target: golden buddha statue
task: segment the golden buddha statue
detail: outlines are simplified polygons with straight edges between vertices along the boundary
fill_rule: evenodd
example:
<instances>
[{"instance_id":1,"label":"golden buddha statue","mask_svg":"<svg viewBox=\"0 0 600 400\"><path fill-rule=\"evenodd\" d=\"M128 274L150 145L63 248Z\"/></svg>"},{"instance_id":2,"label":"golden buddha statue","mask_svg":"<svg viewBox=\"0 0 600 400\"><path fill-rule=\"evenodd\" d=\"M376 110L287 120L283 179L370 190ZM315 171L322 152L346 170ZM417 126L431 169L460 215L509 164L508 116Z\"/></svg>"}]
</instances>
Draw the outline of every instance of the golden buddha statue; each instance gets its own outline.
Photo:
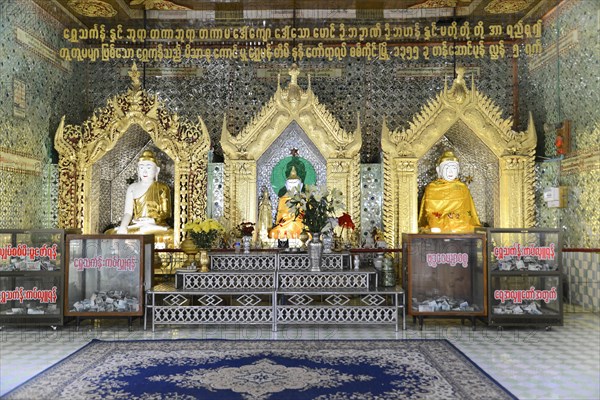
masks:
<instances>
[{"instance_id":1,"label":"golden buddha statue","mask_svg":"<svg viewBox=\"0 0 600 400\"><path fill-rule=\"evenodd\" d=\"M446 151L438 158L436 171L439 178L426 186L419 213L418 225L421 231L435 233L468 233L473 232L474 228L481 225L468 187L457 179L460 171L459 161L452 151Z\"/></svg>"},{"instance_id":2,"label":"golden buddha statue","mask_svg":"<svg viewBox=\"0 0 600 400\"><path fill-rule=\"evenodd\" d=\"M119 227L109 230L105 233L130 234L155 234L155 242L170 243L173 239L173 230L167 225L167 220L172 214L170 189L166 184L157 181L160 169L157 165L154 153L147 149L141 155L138 162L138 181L133 183L127 188L125 201L124 214Z\"/></svg>"},{"instance_id":3,"label":"golden buddha statue","mask_svg":"<svg viewBox=\"0 0 600 400\"><path fill-rule=\"evenodd\" d=\"M294 190L301 191L303 187L303 181L306 175L304 164L296 157L292 157L292 160L287 164L285 173L286 177L285 185L279 192L279 199L275 226L270 230L269 235L272 239L298 238L304 229L303 219L301 215L297 217L289 208L286 203L290 197L288 193Z\"/></svg>"}]
</instances>

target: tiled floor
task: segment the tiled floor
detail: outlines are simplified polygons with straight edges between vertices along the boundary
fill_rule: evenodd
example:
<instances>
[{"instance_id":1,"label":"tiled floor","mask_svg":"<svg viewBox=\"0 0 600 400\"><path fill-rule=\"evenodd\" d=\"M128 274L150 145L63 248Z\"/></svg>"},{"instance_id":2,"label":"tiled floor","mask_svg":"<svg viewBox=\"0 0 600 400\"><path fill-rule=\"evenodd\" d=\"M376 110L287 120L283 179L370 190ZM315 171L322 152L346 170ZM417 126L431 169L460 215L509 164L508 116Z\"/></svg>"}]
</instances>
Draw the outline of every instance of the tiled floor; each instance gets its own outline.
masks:
<instances>
[{"instance_id":1,"label":"tiled floor","mask_svg":"<svg viewBox=\"0 0 600 400\"><path fill-rule=\"evenodd\" d=\"M48 328L34 329L17 329L6 326L0 333L0 395L45 369L81 347L92 339L115 340L199 338L212 338L238 340L273 339L316 340L339 339L402 339L407 338L448 339L460 349L485 371L520 399L600 399L600 315L588 313L566 313L563 327L554 327L549 331L539 328L506 328L501 331L478 324L475 331L455 320L426 320L422 332L409 319L406 331L396 333L391 326L293 326L281 327L279 332L273 334L268 326L239 326L229 325L192 327L188 326L173 327L158 326L155 332L145 331L136 321L132 331L128 330L126 322L122 320L106 320L94 323L85 320L78 332L73 325L68 325L57 331L53 331Z\"/></svg>"}]
</instances>

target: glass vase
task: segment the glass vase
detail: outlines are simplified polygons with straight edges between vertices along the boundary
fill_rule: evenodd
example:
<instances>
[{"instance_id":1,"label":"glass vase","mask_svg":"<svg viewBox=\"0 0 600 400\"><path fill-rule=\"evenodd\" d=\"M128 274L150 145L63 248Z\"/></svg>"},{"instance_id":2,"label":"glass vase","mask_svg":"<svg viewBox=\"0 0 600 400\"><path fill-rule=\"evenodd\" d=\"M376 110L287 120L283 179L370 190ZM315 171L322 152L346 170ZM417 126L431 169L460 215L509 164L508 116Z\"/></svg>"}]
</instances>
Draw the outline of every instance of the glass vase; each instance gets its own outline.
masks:
<instances>
[{"instance_id":1,"label":"glass vase","mask_svg":"<svg viewBox=\"0 0 600 400\"><path fill-rule=\"evenodd\" d=\"M250 254L251 242L252 237L250 236L243 236L242 239L243 249L243 253L246 254Z\"/></svg>"},{"instance_id":2,"label":"glass vase","mask_svg":"<svg viewBox=\"0 0 600 400\"><path fill-rule=\"evenodd\" d=\"M328 233L323 235L322 241L323 245L323 253L330 253L332 252L333 244L333 237Z\"/></svg>"},{"instance_id":3,"label":"glass vase","mask_svg":"<svg viewBox=\"0 0 600 400\"><path fill-rule=\"evenodd\" d=\"M382 275L382 286L387 287L392 287L396 285L396 276L395 269L393 265L393 260L390 258L384 258L383 262Z\"/></svg>"}]
</instances>

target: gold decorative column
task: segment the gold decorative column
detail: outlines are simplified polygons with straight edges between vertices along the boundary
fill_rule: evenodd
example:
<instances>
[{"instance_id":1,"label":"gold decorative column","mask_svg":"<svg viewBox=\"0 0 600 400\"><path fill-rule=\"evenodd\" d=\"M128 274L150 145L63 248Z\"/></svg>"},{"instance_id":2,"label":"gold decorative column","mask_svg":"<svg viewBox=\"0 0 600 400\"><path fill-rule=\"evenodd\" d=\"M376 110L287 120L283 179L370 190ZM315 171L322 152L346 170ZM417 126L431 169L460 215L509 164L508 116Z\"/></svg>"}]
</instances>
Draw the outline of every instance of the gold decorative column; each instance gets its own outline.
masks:
<instances>
[{"instance_id":1,"label":"gold decorative column","mask_svg":"<svg viewBox=\"0 0 600 400\"><path fill-rule=\"evenodd\" d=\"M418 209L416 177L417 169L417 160L413 158L401 158L396 161L397 181L399 205L398 210L398 224L400 232L406 232L415 231L417 227L417 219L411 210Z\"/></svg>"},{"instance_id":2,"label":"gold decorative column","mask_svg":"<svg viewBox=\"0 0 600 400\"><path fill-rule=\"evenodd\" d=\"M360 219L354 216L360 216L360 200L360 191L361 187L360 182L360 165L358 155L356 155L355 160L341 159L331 159L327 160L327 185L330 189L335 188L341 190L345 199L347 212L355 219L356 230L360 231Z\"/></svg>"},{"instance_id":3,"label":"gold decorative column","mask_svg":"<svg viewBox=\"0 0 600 400\"><path fill-rule=\"evenodd\" d=\"M530 157L524 156L504 156L500 158L500 183L501 187L511 188L507 195L501 196L499 200L501 213L500 214L500 227L520 227L527 228L534 225L534 202L530 200L534 198L533 190L534 182L533 170L529 168L530 161Z\"/></svg>"},{"instance_id":4,"label":"gold decorative column","mask_svg":"<svg viewBox=\"0 0 600 400\"><path fill-rule=\"evenodd\" d=\"M232 160L226 157L224 164L224 182L226 182L225 195L225 208L224 213L233 224L236 224L243 221L256 221L258 210L257 205L256 162L252 162L248 160Z\"/></svg>"}]
</instances>

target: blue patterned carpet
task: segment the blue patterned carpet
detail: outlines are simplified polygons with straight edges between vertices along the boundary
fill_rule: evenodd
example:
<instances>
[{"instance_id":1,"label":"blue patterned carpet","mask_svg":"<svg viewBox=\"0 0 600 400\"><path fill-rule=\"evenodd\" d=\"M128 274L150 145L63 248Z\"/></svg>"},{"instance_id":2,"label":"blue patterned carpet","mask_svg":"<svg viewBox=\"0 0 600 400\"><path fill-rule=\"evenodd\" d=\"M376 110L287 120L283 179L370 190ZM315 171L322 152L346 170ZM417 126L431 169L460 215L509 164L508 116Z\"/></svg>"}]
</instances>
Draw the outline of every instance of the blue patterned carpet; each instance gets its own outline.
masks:
<instances>
[{"instance_id":1,"label":"blue patterned carpet","mask_svg":"<svg viewBox=\"0 0 600 400\"><path fill-rule=\"evenodd\" d=\"M7 394L5 399L298 399L489 399L514 399L512 395L492 379L449 342L445 340L333 341L242 341L206 340L105 341L94 340L81 349Z\"/></svg>"}]
</instances>

